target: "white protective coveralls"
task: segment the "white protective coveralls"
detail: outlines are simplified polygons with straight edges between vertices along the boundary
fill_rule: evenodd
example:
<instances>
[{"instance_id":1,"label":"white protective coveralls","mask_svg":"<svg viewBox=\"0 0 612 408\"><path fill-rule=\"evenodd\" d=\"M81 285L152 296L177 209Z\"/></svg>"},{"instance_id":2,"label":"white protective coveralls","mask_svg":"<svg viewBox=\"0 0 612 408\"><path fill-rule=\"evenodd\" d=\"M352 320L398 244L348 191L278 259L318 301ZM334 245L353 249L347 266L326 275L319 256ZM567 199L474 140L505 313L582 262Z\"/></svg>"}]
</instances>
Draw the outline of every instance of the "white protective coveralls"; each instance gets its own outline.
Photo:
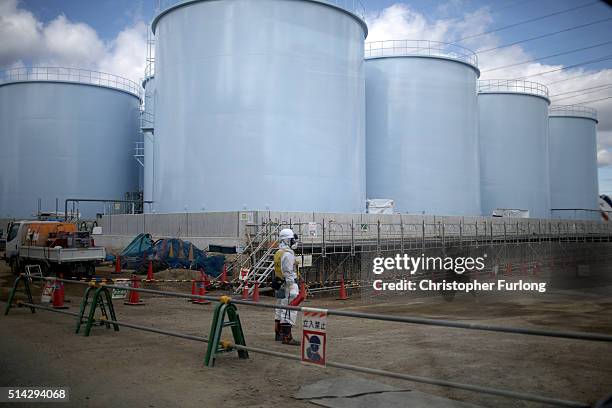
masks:
<instances>
[{"instance_id":1,"label":"white protective coveralls","mask_svg":"<svg viewBox=\"0 0 612 408\"><path fill-rule=\"evenodd\" d=\"M281 258L281 269L285 282L281 288L276 292L281 292L277 297L277 304L286 306L298 296L299 292L299 288L296 282L297 278L297 274L295 268L295 253L286 243L282 242L279 245L279 249L284 251L284 252ZM282 309L275 309L275 320L280 320L280 324L291 324L291 326L295 326L297 317L297 311L293 311Z\"/></svg>"}]
</instances>

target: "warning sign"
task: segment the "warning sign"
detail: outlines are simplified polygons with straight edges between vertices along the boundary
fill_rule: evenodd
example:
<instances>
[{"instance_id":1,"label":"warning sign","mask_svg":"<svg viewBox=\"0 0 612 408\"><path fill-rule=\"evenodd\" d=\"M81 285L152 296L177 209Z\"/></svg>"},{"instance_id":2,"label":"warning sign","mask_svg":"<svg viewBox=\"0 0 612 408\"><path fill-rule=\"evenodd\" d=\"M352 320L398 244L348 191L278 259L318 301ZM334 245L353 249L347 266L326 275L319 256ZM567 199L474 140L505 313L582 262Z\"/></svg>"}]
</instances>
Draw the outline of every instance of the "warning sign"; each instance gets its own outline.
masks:
<instances>
[{"instance_id":1,"label":"warning sign","mask_svg":"<svg viewBox=\"0 0 612 408\"><path fill-rule=\"evenodd\" d=\"M111 294L112 299L125 299L127 295L127 289L131 286L131 282L130 279L117 279L114 283L114 285L119 286L124 286L127 288L123 289L113 288L112 295Z\"/></svg>"},{"instance_id":2,"label":"warning sign","mask_svg":"<svg viewBox=\"0 0 612 408\"><path fill-rule=\"evenodd\" d=\"M309 222L308 225L308 236L313 238L317 237L317 223L313 222Z\"/></svg>"},{"instance_id":3,"label":"warning sign","mask_svg":"<svg viewBox=\"0 0 612 408\"><path fill-rule=\"evenodd\" d=\"M53 295L55 288L55 281L45 281L41 295L41 303L49 303L52 301Z\"/></svg>"},{"instance_id":4,"label":"warning sign","mask_svg":"<svg viewBox=\"0 0 612 408\"><path fill-rule=\"evenodd\" d=\"M301 345L301 353L303 362L325 366L326 360L326 331L327 309L303 308L304 312L303 317L303 333Z\"/></svg>"},{"instance_id":5,"label":"warning sign","mask_svg":"<svg viewBox=\"0 0 612 408\"><path fill-rule=\"evenodd\" d=\"M246 281L248 276L249 270L248 268L242 268L240 269L239 280L244 281Z\"/></svg>"},{"instance_id":6,"label":"warning sign","mask_svg":"<svg viewBox=\"0 0 612 408\"><path fill-rule=\"evenodd\" d=\"M306 255L302 254L303 255L297 255L295 259L297 266L301 268L306 267L312 267L312 255L310 254Z\"/></svg>"}]
</instances>

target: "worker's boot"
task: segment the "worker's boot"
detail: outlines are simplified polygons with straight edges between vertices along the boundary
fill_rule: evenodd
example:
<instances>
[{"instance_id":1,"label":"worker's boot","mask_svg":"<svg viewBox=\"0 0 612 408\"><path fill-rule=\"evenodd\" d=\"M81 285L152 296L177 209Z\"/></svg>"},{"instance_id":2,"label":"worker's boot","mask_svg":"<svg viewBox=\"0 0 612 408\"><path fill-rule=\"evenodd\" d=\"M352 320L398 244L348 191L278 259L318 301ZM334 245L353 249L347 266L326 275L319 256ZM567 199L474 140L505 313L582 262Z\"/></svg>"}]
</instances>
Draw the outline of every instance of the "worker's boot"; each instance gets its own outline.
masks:
<instances>
[{"instance_id":1,"label":"worker's boot","mask_svg":"<svg viewBox=\"0 0 612 408\"><path fill-rule=\"evenodd\" d=\"M280 320L275 320L275 341L282 341L281 328Z\"/></svg>"},{"instance_id":2,"label":"worker's boot","mask_svg":"<svg viewBox=\"0 0 612 408\"><path fill-rule=\"evenodd\" d=\"M292 328L291 324L281 324L282 342L282 344L290 345L295 346L299 346L301 343L297 341L292 338L291 329Z\"/></svg>"}]
</instances>

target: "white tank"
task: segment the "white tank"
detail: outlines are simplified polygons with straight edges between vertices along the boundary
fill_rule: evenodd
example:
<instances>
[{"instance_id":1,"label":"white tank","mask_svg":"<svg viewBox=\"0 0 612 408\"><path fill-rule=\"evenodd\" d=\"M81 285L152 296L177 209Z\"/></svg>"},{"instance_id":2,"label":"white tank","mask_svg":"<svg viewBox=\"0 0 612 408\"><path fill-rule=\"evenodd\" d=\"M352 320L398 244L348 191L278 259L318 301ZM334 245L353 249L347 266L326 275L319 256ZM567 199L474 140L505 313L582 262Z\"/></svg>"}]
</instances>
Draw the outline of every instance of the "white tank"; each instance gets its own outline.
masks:
<instances>
[{"instance_id":1,"label":"white tank","mask_svg":"<svg viewBox=\"0 0 612 408\"><path fill-rule=\"evenodd\" d=\"M552 214L553 218L600 219L598 208L599 195L597 165L597 111L590 107L575 105L550 106L549 113L549 126L550 144L549 148L550 164L550 183Z\"/></svg>"},{"instance_id":2,"label":"white tank","mask_svg":"<svg viewBox=\"0 0 612 408\"><path fill-rule=\"evenodd\" d=\"M527 210L531 218L550 218L550 207L548 156L548 89L543 85L528 81L506 80L487 80L479 82L479 127L482 205L483 215L490 215L497 209Z\"/></svg>"},{"instance_id":3,"label":"white tank","mask_svg":"<svg viewBox=\"0 0 612 408\"><path fill-rule=\"evenodd\" d=\"M313 0L198 0L179 3L161 12L152 23L156 38L155 87L160 96L156 102L153 199L155 212L220 211L247 209L267 209L289 211L363 212L365 205L365 96L363 45L367 32L365 22L342 2L338 3Z\"/></svg>"},{"instance_id":4,"label":"white tank","mask_svg":"<svg viewBox=\"0 0 612 408\"><path fill-rule=\"evenodd\" d=\"M400 40L368 43L366 47L366 153L367 195L369 199L393 199L398 212L449 215L480 215L480 191L477 132L477 102L476 85L479 74L476 55L471 51L459 46L428 41L413 41Z\"/></svg>"},{"instance_id":5,"label":"white tank","mask_svg":"<svg viewBox=\"0 0 612 408\"><path fill-rule=\"evenodd\" d=\"M42 67L28 68L24 67L0 71L0 218L30 218L39 211L64 211L64 200L68 198L121 200L138 189L138 169L133 157L134 145L138 136L138 121L140 98L140 86L130 80L109 74L74 68ZM103 204L81 203L78 209L83 217L91 218L105 210Z\"/></svg>"}]
</instances>

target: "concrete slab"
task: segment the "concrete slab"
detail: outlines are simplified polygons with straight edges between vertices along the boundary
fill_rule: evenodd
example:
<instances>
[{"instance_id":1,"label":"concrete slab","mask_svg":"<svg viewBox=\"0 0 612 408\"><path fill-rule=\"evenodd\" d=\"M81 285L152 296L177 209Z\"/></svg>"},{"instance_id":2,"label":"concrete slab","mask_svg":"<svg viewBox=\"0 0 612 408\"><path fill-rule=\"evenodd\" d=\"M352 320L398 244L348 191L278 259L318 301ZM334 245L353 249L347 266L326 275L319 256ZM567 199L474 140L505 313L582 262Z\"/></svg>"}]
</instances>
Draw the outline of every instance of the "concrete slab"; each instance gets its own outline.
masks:
<instances>
[{"instance_id":1,"label":"concrete slab","mask_svg":"<svg viewBox=\"0 0 612 408\"><path fill-rule=\"evenodd\" d=\"M424 393L416 391L394 391L390 392L384 392L351 397L330 398L314 399L309 401L313 404L329 408L369 408L374 407L397 408L420 408L424 407L433 408L482 408L482 407Z\"/></svg>"},{"instance_id":2,"label":"concrete slab","mask_svg":"<svg viewBox=\"0 0 612 408\"><path fill-rule=\"evenodd\" d=\"M330 397L347 397L361 395L371 393L377 393L389 391L395 391L410 390L406 388L399 388L369 380L358 378L331 378L318 381L318 382L300 387L294 398L299 399L310 399Z\"/></svg>"}]
</instances>

